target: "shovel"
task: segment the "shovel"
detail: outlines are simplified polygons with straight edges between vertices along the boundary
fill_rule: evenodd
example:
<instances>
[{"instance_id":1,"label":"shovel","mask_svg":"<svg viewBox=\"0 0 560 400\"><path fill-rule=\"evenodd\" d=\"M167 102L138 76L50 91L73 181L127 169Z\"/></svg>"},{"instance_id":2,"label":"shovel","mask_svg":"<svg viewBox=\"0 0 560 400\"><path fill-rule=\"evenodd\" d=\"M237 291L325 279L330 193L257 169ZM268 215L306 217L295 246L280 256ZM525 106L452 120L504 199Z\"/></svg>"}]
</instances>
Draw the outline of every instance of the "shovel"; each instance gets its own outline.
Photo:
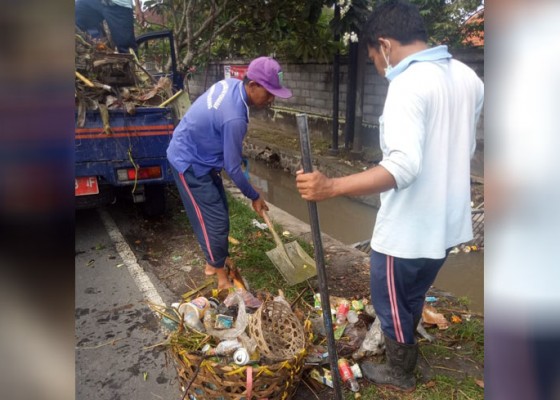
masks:
<instances>
[{"instance_id":1,"label":"shovel","mask_svg":"<svg viewBox=\"0 0 560 400\"><path fill-rule=\"evenodd\" d=\"M297 241L284 244L275 230L270 220L266 211L263 211L263 218L268 226L273 235L277 247L266 252L268 257L290 286L300 283L316 275L317 271L315 262L304 250Z\"/></svg>"}]
</instances>

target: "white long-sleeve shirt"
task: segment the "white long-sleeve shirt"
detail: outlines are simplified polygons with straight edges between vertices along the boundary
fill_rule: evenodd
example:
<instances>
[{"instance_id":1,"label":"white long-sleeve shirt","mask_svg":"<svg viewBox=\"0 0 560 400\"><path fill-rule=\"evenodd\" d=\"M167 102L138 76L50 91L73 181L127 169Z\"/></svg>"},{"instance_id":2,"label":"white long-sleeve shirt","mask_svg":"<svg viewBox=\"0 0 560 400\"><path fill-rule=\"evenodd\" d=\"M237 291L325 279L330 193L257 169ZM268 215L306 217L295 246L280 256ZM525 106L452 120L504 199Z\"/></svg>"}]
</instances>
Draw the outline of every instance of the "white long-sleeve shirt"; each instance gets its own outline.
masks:
<instances>
[{"instance_id":1,"label":"white long-sleeve shirt","mask_svg":"<svg viewBox=\"0 0 560 400\"><path fill-rule=\"evenodd\" d=\"M377 216L371 243L373 249L381 253L403 258L444 258L446 249L472 239L472 230L470 198L470 160L476 147L476 124L483 106L484 86L474 71L464 64L451 58L444 45L414 54L399 63L392 74L383 113L380 119L380 141L383 158L380 164L392 174L398 187L381 194L381 206Z\"/></svg>"}]
</instances>

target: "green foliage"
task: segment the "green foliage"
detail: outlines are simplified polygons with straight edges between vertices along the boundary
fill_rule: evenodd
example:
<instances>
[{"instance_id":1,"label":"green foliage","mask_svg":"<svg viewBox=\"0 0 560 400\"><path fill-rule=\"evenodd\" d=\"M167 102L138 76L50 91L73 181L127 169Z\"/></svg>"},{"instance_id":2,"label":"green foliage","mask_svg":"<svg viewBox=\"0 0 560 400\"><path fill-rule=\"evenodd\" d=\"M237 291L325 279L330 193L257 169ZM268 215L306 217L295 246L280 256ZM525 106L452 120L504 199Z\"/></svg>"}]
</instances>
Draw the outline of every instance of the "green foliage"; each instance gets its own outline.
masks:
<instances>
[{"instance_id":1,"label":"green foliage","mask_svg":"<svg viewBox=\"0 0 560 400\"><path fill-rule=\"evenodd\" d=\"M332 33L328 25L328 13L323 13L321 0L303 2L295 1L276 1L270 1L266 8L259 7L251 13L253 17L249 20L241 20L231 27L229 34L222 37L218 40L213 48L213 55L219 58L240 56L249 58L265 54L272 54L279 58L305 62L311 59L323 61L330 60L336 49L332 39Z\"/></svg>"},{"instance_id":2,"label":"green foliage","mask_svg":"<svg viewBox=\"0 0 560 400\"><path fill-rule=\"evenodd\" d=\"M376 3L378 3L374 0L346 0L346 2L351 2L351 6L345 14L341 15L341 19L337 21L333 19L331 23L331 28L335 34L343 35L346 32L354 32L359 33ZM328 2L333 4L336 2Z\"/></svg>"},{"instance_id":3,"label":"green foliage","mask_svg":"<svg viewBox=\"0 0 560 400\"><path fill-rule=\"evenodd\" d=\"M247 58L263 55L270 55L296 62L306 62L310 60L329 61L337 50L333 35L354 32L359 34L369 14L379 0L315 0L302 1L298 0L186 0L147 0L144 5L151 7L150 11L163 17L165 26L157 25L143 26L143 31L167 28L173 30L180 62L180 69L185 70L192 66L205 64L212 59ZM431 44L444 43L456 47L465 47L464 37L480 34L483 30L483 23L464 24L466 18L474 13L480 5L484 4L483 0L411 0L419 6L428 27ZM349 5L339 20L334 19L334 3Z\"/></svg>"},{"instance_id":4,"label":"green foliage","mask_svg":"<svg viewBox=\"0 0 560 400\"><path fill-rule=\"evenodd\" d=\"M293 28L286 39L278 43L276 50L277 55L283 59L307 62L311 60L327 62L331 60L337 49L337 45L332 39L333 36L329 26L329 21L332 17L327 13L323 12L315 23L304 21Z\"/></svg>"},{"instance_id":5,"label":"green foliage","mask_svg":"<svg viewBox=\"0 0 560 400\"><path fill-rule=\"evenodd\" d=\"M189 66L203 64L211 59L238 58L251 58L256 56L270 54L283 56L285 52L290 51L290 58L300 61L305 58L328 59L333 52L332 33L328 26L328 22L322 17L324 0L310 0L303 2L296 0L166 0L160 3L155 0L150 0L145 4L152 7L152 11L164 17L166 26L173 30L176 39L177 49L185 69ZM146 29L161 29L161 26L153 26Z\"/></svg>"},{"instance_id":6,"label":"green foliage","mask_svg":"<svg viewBox=\"0 0 560 400\"><path fill-rule=\"evenodd\" d=\"M483 23L476 23L465 25L465 21L476 12L478 8L484 5L484 0L412 0L412 2L418 6L421 14L425 21L428 31L430 44L446 44L454 48L465 47L469 45L464 42L467 36L473 35L480 36L484 29Z\"/></svg>"}]
</instances>

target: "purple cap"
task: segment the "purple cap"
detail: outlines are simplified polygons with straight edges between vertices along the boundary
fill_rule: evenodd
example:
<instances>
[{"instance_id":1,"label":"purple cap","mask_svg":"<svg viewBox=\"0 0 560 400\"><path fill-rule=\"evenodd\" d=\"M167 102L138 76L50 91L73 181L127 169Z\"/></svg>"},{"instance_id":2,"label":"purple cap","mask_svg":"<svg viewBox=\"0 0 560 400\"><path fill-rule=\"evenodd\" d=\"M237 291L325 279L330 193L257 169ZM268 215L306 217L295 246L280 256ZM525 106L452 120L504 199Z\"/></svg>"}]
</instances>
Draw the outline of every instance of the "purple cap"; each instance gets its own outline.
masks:
<instances>
[{"instance_id":1,"label":"purple cap","mask_svg":"<svg viewBox=\"0 0 560 400\"><path fill-rule=\"evenodd\" d=\"M282 98L290 98L292 95L292 91L282 86L283 82L283 73L279 64L277 61L270 57L260 57L253 60L249 65L247 71L247 78L256 82L262 86L269 92L275 96Z\"/></svg>"}]
</instances>

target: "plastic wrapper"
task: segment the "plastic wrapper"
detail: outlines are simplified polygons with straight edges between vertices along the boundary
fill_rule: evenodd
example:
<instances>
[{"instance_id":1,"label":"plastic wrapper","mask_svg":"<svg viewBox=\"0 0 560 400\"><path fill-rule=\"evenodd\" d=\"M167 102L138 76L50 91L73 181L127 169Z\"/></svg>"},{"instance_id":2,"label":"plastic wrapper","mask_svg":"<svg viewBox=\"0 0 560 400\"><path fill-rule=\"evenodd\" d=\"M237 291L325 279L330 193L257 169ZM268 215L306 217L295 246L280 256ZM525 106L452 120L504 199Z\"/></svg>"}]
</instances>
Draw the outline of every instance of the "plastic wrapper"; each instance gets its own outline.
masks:
<instances>
[{"instance_id":1,"label":"plastic wrapper","mask_svg":"<svg viewBox=\"0 0 560 400\"><path fill-rule=\"evenodd\" d=\"M257 343L254 339L250 337L244 332L238 337L238 340L242 343L243 347L247 350L249 354L252 354L256 352L257 348Z\"/></svg>"},{"instance_id":2,"label":"plastic wrapper","mask_svg":"<svg viewBox=\"0 0 560 400\"><path fill-rule=\"evenodd\" d=\"M425 305L422 314L422 318L425 324L432 325L436 325L440 330L444 330L449 327L449 323L442 314L437 312L435 308L429 305Z\"/></svg>"},{"instance_id":3,"label":"plastic wrapper","mask_svg":"<svg viewBox=\"0 0 560 400\"><path fill-rule=\"evenodd\" d=\"M244 308L247 307L255 309L259 308L262 304L262 301L257 298L250 292L246 290L240 288L236 288L234 292L228 295L228 297L224 301L224 303L228 308L237 303L235 295L239 295L239 297L243 300L244 304Z\"/></svg>"},{"instance_id":4,"label":"plastic wrapper","mask_svg":"<svg viewBox=\"0 0 560 400\"><path fill-rule=\"evenodd\" d=\"M365 335L364 339L361 344L358 350L353 353L352 358L357 361L367 355L376 355L383 354L385 350L385 345L383 333L382 333L380 320L377 318L371 326Z\"/></svg>"},{"instance_id":5,"label":"plastic wrapper","mask_svg":"<svg viewBox=\"0 0 560 400\"><path fill-rule=\"evenodd\" d=\"M336 343L337 347L337 352L341 355L347 355L351 354L357 350L361 345L365 338L367 331L367 327L363 321L359 320L356 324L348 324L345 329L343 338Z\"/></svg>"},{"instance_id":6,"label":"plastic wrapper","mask_svg":"<svg viewBox=\"0 0 560 400\"><path fill-rule=\"evenodd\" d=\"M204 318L204 325L206 332L212 336L221 340L232 339L237 339L246 329L248 322L248 316L245 307L245 303L242 296L236 291L228 296L224 302L225 303L229 303L228 307L237 304L238 306L238 313L232 328L230 329L215 329L215 319L216 311L212 309L205 313Z\"/></svg>"}]
</instances>

